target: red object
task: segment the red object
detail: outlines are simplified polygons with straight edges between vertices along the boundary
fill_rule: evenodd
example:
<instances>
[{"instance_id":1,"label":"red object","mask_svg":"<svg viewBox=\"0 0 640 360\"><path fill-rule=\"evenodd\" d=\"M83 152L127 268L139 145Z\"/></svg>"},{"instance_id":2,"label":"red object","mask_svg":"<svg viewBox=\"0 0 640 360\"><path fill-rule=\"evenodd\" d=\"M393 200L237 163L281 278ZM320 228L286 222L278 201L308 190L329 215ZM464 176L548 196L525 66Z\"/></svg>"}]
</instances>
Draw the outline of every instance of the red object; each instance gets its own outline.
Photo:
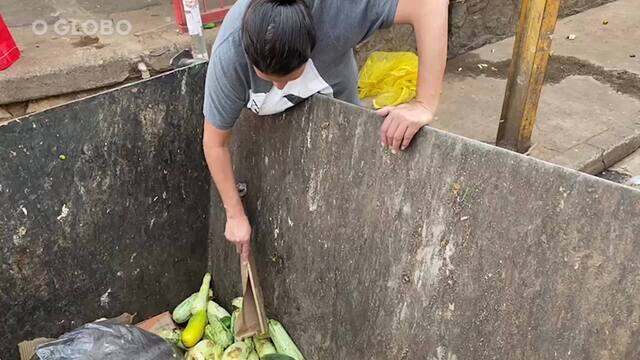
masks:
<instances>
[{"instance_id":1,"label":"red object","mask_svg":"<svg viewBox=\"0 0 640 360\"><path fill-rule=\"evenodd\" d=\"M199 0L201 3L201 16L203 24L214 23L221 23L232 5L225 5L224 0L217 0L218 4L217 6L210 6L209 2L213 2L213 0ZM173 0L173 4L176 20L179 30L183 33L188 32L186 20L184 12L183 1L181 0Z\"/></svg>"},{"instance_id":2,"label":"red object","mask_svg":"<svg viewBox=\"0 0 640 360\"><path fill-rule=\"evenodd\" d=\"M5 70L20 58L20 51L17 46L10 32L1 15L0 16L0 71Z\"/></svg>"}]
</instances>

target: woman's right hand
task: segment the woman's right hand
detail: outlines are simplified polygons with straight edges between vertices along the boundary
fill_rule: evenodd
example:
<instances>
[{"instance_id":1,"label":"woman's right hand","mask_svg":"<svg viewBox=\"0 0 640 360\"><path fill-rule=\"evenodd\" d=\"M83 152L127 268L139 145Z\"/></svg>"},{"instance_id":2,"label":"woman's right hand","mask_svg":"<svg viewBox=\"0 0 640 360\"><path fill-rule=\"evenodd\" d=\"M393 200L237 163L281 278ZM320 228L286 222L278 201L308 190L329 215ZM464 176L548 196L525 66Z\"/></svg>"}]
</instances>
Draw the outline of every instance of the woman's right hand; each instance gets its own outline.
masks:
<instances>
[{"instance_id":1,"label":"woman's right hand","mask_svg":"<svg viewBox=\"0 0 640 360\"><path fill-rule=\"evenodd\" d=\"M247 262L251 250L250 247L250 242L252 230L247 216L243 214L235 217L227 217L225 232L225 236L227 240L235 244L238 252L241 256L243 262Z\"/></svg>"}]
</instances>

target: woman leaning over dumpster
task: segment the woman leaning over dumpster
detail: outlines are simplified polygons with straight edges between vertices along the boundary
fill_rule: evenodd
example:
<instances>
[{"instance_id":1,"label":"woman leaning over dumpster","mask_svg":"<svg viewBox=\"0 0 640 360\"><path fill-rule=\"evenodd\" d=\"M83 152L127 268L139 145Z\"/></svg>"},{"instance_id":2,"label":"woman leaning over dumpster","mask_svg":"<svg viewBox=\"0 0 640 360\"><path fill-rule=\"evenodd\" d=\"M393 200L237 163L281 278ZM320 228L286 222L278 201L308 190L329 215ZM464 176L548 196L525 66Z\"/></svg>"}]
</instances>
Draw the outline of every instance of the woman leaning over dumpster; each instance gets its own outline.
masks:
<instances>
[{"instance_id":1,"label":"woman leaning over dumpster","mask_svg":"<svg viewBox=\"0 0 640 360\"><path fill-rule=\"evenodd\" d=\"M281 112L316 93L325 94L355 104L359 103L357 92L358 71L353 52L354 47L368 38L378 29L389 27L393 24L411 24L415 31L419 61L417 96L414 101L398 106L380 109L377 113L385 119L380 129L380 139L382 146L391 148L393 153L405 150L419 130L432 121L438 105L446 59L447 42L448 0L238 0L227 15L216 39L208 69L205 91L203 144L207 163L226 210L225 238L237 245L245 260L250 250L251 227L237 190L231 162L229 144L234 123L245 106L258 115L268 115Z\"/></svg>"}]
</instances>

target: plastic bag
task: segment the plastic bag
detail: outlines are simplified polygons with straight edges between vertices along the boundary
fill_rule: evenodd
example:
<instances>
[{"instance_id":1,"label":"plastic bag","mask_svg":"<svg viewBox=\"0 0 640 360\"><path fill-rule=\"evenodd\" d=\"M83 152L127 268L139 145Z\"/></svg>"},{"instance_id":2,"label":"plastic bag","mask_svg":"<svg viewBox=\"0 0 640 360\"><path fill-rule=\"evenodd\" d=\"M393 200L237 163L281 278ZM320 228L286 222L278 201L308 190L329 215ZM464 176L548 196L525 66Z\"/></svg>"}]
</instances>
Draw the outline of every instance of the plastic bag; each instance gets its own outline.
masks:
<instances>
[{"instance_id":1,"label":"plastic bag","mask_svg":"<svg viewBox=\"0 0 640 360\"><path fill-rule=\"evenodd\" d=\"M114 360L118 359L127 360L169 360L182 359L183 356L180 351L160 337L131 325L112 324L107 321L86 324L63 335L56 340L39 346L33 360Z\"/></svg>"},{"instance_id":2,"label":"plastic bag","mask_svg":"<svg viewBox=\"0 0 640 360\"><path fill-rule=\"evenodd\" d=\"M415 53L409 52L373 52L368 59L361 70L358 86L360 99L376 96L373 101L373 106L377 109L386 106L393 106L407 102L411 100L416 96L416 92L418 69L418 57Z\"/></svg>"}]
</instances>

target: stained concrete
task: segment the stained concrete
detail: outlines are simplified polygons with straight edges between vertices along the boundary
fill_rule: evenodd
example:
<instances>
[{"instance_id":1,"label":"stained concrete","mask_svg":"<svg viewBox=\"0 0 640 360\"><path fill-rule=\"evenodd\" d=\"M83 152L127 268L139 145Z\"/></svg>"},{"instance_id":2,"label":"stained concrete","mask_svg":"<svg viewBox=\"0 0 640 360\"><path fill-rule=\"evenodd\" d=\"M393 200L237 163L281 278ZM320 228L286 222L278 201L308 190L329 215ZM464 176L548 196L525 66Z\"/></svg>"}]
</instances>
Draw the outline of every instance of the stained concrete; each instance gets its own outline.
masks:
<instances>
[{"instance_id":1,"label":"stained concrete","mask_svg":"<svg viewBox=\"0 0 640 360\"><path fill-rule=\"evenodd\" d=\"M534 145L530 152L531 156L567 167L594 174L601 172L640 147L640 100L632 96L618 93L611 86L602 83L589 76L570 76L555 83L548 83L543 89L538 112L538 117L532 138ZM453 70L458 64L452 63L446 82L438 115L432 126L470 138L493 144L496 136L506 81L501 75L504 68L494 71L491 64L479 75L471 75ZM483 63L481 59L475 59L476 63Z\"/></svg>"},{"instance_id":2,"label":"stained concrete","mask_svg":"<svg viewBox=\"0 0 640 360\"><path fill-rule=\"evenodd\" d=\"M635 176L640 175L640 151L636 151L627 158L622 161L614 166L614 170L623 170L629 174Z\"/></svg>"},{"instance_id":3,"label":"stained concrete","mask_svg":"<svg viewBox=\"0 0 640 360\"><path fill-rule=\"evenodd\" d=\"M265 118L245 114L235 132L234 166L239 180L248 182L248 194L244 201L254 229L253 242L269 315L281 319L309 359L593 359L635 359L640 357L640 241L640 192L606 181L431 128L419 134L408 152L396 156L382 149L377 138L381 119L369 111L322 97L316 97L283 115ZM216 295L223 299L238 295L236 250L223 239L224 217L217 194L213 189L210 244L210 268L219 280L214 283Z\"/></svg>"},{"instance_id":4,"label":"stained concrete","mask_svg":"<svg viewBox=\"0 0 640 360\"><path fill-rule=\"evenodd\" d=\"M52 24L60 18L56 16L56 10L50 2L39 0L4 0L2 4L2 12L5 23L10 27L30 26L34 21L39 20Z\"/></svg>"},{"instance_id":5,"label":"stained concrete","mask_svg":"<svg viewBox=\"0 0 640 360\"><path fill-rule=\"evenodd\" d=\"M640 176L640 150L638 150L633 153L621 161L613 165L609 170L617 175L616 180L620 182L624 182L631 178Z\"/></svg>"},{"instance_id":6,"label":"stained concrete","mask_svg":"<svg viewBox=\"0 0 640 360\"><path fill-rule=\"evenodd\" d=\"M566 44L556 47L554 52L558 55L571 56L589 60L593 63L606 69L628 70L640 76L640 47L638 39L640 39L640 28L638 24L638 14L640 14L640 3L636 0L618 0L599 8L586 11L580 15L580 21L565 19L560 21L558 30L555 35L555 39ZM571 34L578 34L574 40L565 39Z\"/></svg>"},{"instance_id":7,"label":"stained concrete","mask_svg":"<svg viewBox=\"0 0 640 360\"><path fill-rule=\"evenodd\" d=\"M152 6L159 5L165 1L158 0L133 0L123 1L101 0L3 0L2 7L4 17L9 27L30 27L33 22L38 20L42 20L52 23L65 16L71 16L75 18L91 16L95 14L107 17L115 13L144 9Z\"/></svg>"},{"instance_id":8,"label":"stained concrete","mask_svg":"<svg viewBox=\"0 0 640 360\"><path fill-rule=\"evenodd\" d=\"M12 115L7 111L1 108L0 109L0 124L1 124L6 121L7 121L12 118Z\"/></svg>"},{"instance_id":9,"label":"stained concrete","mask_svg":"<svg viewBox=\"0 0 640 360\"><path fill-rule=\"evenodd\" d=\"M113 25L125 20L131 24L131 32L125 35L117 34L98 34L97 39L89 43L80 41L82 31L61 35L56 33L54 27L50 26L44 35L35 34L31 28L32 16L40 18L42 14L29 14L29 22L20 26L11 27L12 33L22 52L22 58L0 76L0 105L29 101L65 94L115 86L131 80L140 79L142 75L138 67L139 62L144 63L153 74L170 70L170 59L179 52L190 47L190 37L177 32L173 10L170 2L137 0L130 2L106 2L87 1L81 6L75 1L58 1L47 3L55 8L44 11L56 14L54 22L60 19L74 22L79 25L88 20L99 21L110 21ZM14 10L5 16L9 19L22 19L17 3ZM205 30L208 44L212 44L218 29Z\"/></svg>"},{"instance_id":10,"label":"stained concrete","mask_svg":"<svg viewBox=\"0 0 640 360\"><path fill-rule=\"evenodd\" d=\"M101 94L10 122L0 127L0 310L0 358L17 359L17 342L36 337L55 337L86 322L102 317L116 316L123 312L136 313L139 320L168 310L198 287L206 266L210 178L202 155L202 93L206 66L200 65Z\"/></svg>"},{"instance_id":11,"label":"stained concrete","mask_svg":"<svg viewBox=\"0 0 640 360\"><path fill-rule=\"evenodd\" d=\"M159 5L163 3L167 3L167 1L161 0L145 0L119 1L115 2L111 0L77 0L77 5L89 12L105 14L109 14L125 12L143 9L147 8L151 6Z\"/></svg>"},{"instance_id":12,"label":"stained concrete","mask_svg":"<svg viewBox=\"0 0 640 360\"><path fill-rule=\"evenodd\" d=\"M552 45L553 51L539 105L537 122L532 137L533 147L529 153L533 157L592 174L601 172L640 147L640 76L634 67L640 60L629 57L630 49L637 47L634 24L640 22L640 7L633 1L621 0L559 20ZM506 79L513 46L513 37L467 53L449 61L441 104L434 127L488 143L494 143L506 85ZM565 35L571 33L577 35L575 40L566 40ZM606 18L608 25L601 23ZM610 59L609 64L602 59Z\"/></svg>"},{"instance_id":13,"label":"stained concrete","mask_svg":"<svg viewBox=\"0 0 640 360\"><path fill-rule=\"evenodd\" d=\"M0 78L0 105L120 84L124 79L140 77L135 65L140 61L145 62L157 71L168 71L168 59L183 49L189 47L189 37L177 35L170 1L148 0L117 1L97 0L10 0L3 6L3 12L23 53L23 59L3 74L7 76ZM510 0L463 0L450 2L450 22L449 55L453 56L512 35L517 21L519 2ZM35 36L30 27L34 20L43 20L51 24L61 19L92 20L110 20L115 22L122 19L130 20L134 29L134 36L115 37L111 36L102 36L98 45L79 48L69 45L78 40L79 36L57 36L51 33L46 36ZM416 49L411 26L396 26L389 30L380 31L366 44L360 47L357 56L359 64L363 63L370 51L377 49L394 51ZM561 16L567 16L606 3L611 0L568 0L562 2ZM204 32L211 44L218 32L209 30ZM230 4L234 1L226 0L224 4Z\"/></svg>"},{"instance_id":14,"label":"stained concrete","mask_svg":"<svg viewBox=\"0 0 640 360\"><path fill-rule=\"evenodd\" d=\"M457 0L450 1L449 14L449 34L448 51L450 56L455 56L514 35L519 16L520 1L506 0ZM399 51L415 49L415 40L410 26L396 26L376 33L368 43L362 46L363 55L358 57L359 64L364 63L365 54L374 50ZM607 3L612 0L566 0L561 2L559 17L566 17Z\"/></svg>"},{"instance_id":15,"label":"stained concrete","mask_svg":"<svg viewBox=\"0 0 640 360\"><path fill-rule=\"evenodd\" d=\"M640 49L636 40L640 37L640 30L637 25L640 17L640 3L634 0L618 0L605 5L585 11L577 15L558 20L553 39L552 50L554 55L587 60L589 64L611 71L620 70L628 71L636 75L640 74ZM511 37L505 40L472 51L486 61L495 62L510 60L514 39ZM575 35L575 39L571 40L566 37L570 35Z\"/></svg>"}]
</instances>

